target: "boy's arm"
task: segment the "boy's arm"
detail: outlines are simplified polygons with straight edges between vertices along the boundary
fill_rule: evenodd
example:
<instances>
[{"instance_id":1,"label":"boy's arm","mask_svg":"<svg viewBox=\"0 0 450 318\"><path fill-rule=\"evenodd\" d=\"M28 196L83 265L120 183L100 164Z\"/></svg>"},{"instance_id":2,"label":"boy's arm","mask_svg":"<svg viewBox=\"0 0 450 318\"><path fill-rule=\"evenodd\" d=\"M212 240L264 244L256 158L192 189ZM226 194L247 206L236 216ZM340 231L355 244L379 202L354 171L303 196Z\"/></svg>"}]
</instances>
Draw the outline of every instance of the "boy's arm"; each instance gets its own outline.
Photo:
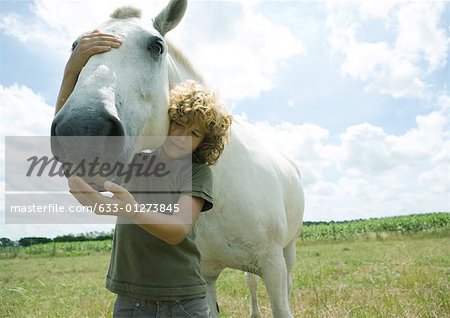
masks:
<instances>
[{"instance_id":1,"label":"boy's arm","mask_svg":"<svg viewBox=\"0 0 450 318\"><path fill-rule=\"evenodd\" d=\"M55 111L55 115L58 113L72 92L76 84L79 75L82 69L92 55L93 55L109 51L113 48L118 48L123 43L120 39L114 35L101 33L97 29L90 34L81 37L73 51L65 67L63 80L61 85L56 104Z\"/></svg>"},{"instance_id":2,"label":"boy's arm","mask_svg":"<svg viewBox=\"0 0 450 318\"><path fill-rule=\"evenodd\" d=\"M154 235L169 244L176 245L180 243L184 240L191 230L200 213L204 203L204 199L187 195L185 195L180 197L177 203L179 208L178 212L176 212L176 216L150 212L148 213L143 213L135 212L135 216L131 217L132 221L148 232Z\"/></svg>"},{"instance_id":3,"label":"boy's arm","mask_svg":"<svg viewBox=\"0 0 450 318\"><path fill-rule=\"evenodd\" d=\"M72 74L70 75L65 72L64 71L64 76L61 85L56 104L55 111L55 116L60 110L65 102L72 92L74 88L78 78L78 75L74 75Z\"/></svg>"},{"instance_id":4,"label":"boy's arm","mask_svg":"<svg viewBox=\"0 0 450 318\"><path fill-rule=\"evenodd\" d=\"M139 212L139 203L134 199L133 195L124 188L114 183L108 181L104 183L105 190L114 193L114 197L110 198L104 196L95 190L81 178L72 176L69 180L70 191L77 200L82 204L93 208L93 212L99 215L109 215L125 217L131 220L145 230L169 244L174 245L181 243L189 233L198 217L204 204L204 199L187 195L181 196L178 201L178 211L171 215L156 213L151 211L145 212ZM104 209L100 209L100 205L112 207L108 212L103 213ZM130 206L134 212L126 212L130 210Z\"/></svg>"}]
</instances>

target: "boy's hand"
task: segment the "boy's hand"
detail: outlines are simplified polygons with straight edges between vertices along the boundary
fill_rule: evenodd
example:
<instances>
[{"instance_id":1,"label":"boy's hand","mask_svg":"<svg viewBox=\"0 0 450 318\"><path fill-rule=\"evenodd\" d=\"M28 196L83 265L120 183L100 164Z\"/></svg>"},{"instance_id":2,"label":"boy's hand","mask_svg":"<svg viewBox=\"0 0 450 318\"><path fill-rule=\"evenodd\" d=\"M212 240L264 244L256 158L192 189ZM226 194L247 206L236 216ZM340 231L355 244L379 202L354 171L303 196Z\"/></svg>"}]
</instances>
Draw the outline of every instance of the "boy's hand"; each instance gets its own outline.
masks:
<instances>
[{"instance_id":1,"label":"boy's hand","mask_svg":"<svg viewBox=\"0 0 450 318\"><path fill-rule=\"evenodd\" d=\"M82 179L76 176L71 176L68 180L71 194L83 205L91 207L94 213L101 215L112 215L126 217L132 219L136 214L134 211L138 205L137 201L134 199L133 195L124 188L110 181L107 181L103 184L106 190L111 192L115 195L111 198L103 195L94 189Z\"/></svg>"},{"instance_id":2,"label":"boy's hand","mask_svg":"<svg viewBox=\"0 0 450 318\"><path fill-rule=\"evenodd\" d=\"M122 40L114 35L102 33L98 30L94 30L91 34L84 36L80 38L69 59L66 65L65 72L65 76L69 75L78 77L80 72L91 56L97 54L109 51L113 48L117 48L121 46Z\"/></svg>"}]
</instances>

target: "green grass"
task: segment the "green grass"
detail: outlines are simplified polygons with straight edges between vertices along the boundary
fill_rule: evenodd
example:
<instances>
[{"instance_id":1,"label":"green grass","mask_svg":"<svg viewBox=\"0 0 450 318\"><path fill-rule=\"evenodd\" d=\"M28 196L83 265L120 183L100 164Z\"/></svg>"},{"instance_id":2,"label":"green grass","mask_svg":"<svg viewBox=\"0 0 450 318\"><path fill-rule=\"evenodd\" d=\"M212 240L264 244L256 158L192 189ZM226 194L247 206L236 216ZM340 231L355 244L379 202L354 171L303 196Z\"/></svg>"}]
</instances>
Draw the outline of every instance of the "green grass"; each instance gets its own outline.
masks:
<instances>
[{"instance_id":1,"label":"green grass","mask_svg":"<svg viewBox=\"0 0 450 318\"><path fill-rule=\"evenodd\" d=\"M356 241L330 243L326 242L299 246L299 262L294 274L296 286L300 292L297 296L298 311L296 316L317 317L445 317L450 311L449 301L445 295L450 293L449 271L450 266L449 253L450 240L448 231L443 233L410 235L399 237L392 237L382 240Z\"/></svg>"},{"instance_id":2,"label":"green grass","mask_svg":"<svg viewBox=\"0 0 450 318\"><path fill-rule=\"evenodd\" d=\"M0 296L1 302L0 317L109 317L112 310L113 295L107 292L103 287L109 259L109 253L99 252L91 255L74 257L44 258L30 258L24 257L4 260L0 261Z\"/></svg>"},{"instance_id":3,"label":"green grass","mask_svg":"<svg viewBox=\"0 0 450 318\"><path fill-rule=\"evenodd\" d=\"M298 241L297 264L293 272L294 290L291 301L295 317L449 317L450 309L450 233L448 228L439 231L414 233L406 235L379 235L369 239ZM17 257L0 260L0 317L111 317L114 296L104 288L104 280L109 260L109 252L90 250L89 255L57 257L37 257L33 254L20 253ZM242 272L226 269L218 280L218 294L222 317L249 317L249 295ZM270 307L265 289L261 283L258 290L263 317L270 317Z\"/></svg>"}]
</instances>

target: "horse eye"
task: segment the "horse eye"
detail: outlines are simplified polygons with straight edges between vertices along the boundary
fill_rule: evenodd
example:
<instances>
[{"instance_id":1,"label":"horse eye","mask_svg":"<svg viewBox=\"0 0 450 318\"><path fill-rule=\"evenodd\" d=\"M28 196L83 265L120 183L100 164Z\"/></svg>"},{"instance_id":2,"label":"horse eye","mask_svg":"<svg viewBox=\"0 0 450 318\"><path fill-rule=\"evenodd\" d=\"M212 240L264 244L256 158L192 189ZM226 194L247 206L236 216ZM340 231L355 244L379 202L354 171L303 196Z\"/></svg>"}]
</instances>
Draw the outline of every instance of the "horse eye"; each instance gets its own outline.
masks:
<instances>
[{"instance_id":1,"label":"horse eye","mask_svg":"<svg viewBox=\"0 0 450 318\"><path fill-rule=\"evenodd\" d=\"M164 45L162 41L158 39L158 40L153 41L150 44L148 48L150 51L159 55L162 55L164 52Z\"/></svg>"},{"instance_id":2,"label":"horse eye","mask_svg":"<svg viewBox=\"0 0 450 318\"><path fill-rule=\"evenodd\" d=\"M78 41L77 39L74 43L73 41L72 48L72 50L73 52L78 44Z\"/></svg>"}]
</instances>

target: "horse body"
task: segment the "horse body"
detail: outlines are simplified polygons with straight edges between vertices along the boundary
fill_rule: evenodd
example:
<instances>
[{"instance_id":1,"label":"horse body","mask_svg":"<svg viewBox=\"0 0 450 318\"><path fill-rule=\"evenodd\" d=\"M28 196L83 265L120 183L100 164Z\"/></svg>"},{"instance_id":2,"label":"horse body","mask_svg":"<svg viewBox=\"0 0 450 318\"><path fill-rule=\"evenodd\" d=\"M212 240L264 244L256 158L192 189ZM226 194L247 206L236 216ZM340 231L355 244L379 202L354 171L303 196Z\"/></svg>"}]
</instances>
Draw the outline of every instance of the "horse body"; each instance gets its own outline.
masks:
<instances>
[{"instance_id":1,"label":"horse body","mask_svg":"<svg viewBox=\"0 0 450 318\"><path fill-rule=\"evenodd\" d=\"M213 176L214 207L210 212L202 213L195 226L196 238L202 257L202 271L207 282L207 297L213 318L217 317L215 283L221 271L227 267L248 271L247 282L251 290L252 317L260 317L256 296L256 274L264 280L269 296L274 317L292 317L289 305L290 281L289 274L295 262L295 245L302 224L304 205L303 193L298 171L294 164L274 149L265 148L253 135L242 120L237 119L233 122L230 142L216 166L212 166ZM133 154L144 149L153 148L162 143L163 139L150 144L138 143L134 136L166 136L169 122L167 113L169 89L187 79L203 80L180 51L164 41L163 36L181 21L187 1L172 0L155 19L152 28L133 17L118 16L99 27L100 31L119 35L123 40L122 47L104 54L93 56L81 72L76 87L52 123L52 136L75 135L124 135L124 144L117 156L123 158L131 158ZM103 180L95 179L94 183L101 184Z\"/></svg>"},{"instance_id":2,"label":"horse body","mask_svg":"<svg viewBox=\"0 0 450 318\"><path fill-rule=\"evenodd\" d=\"M213 167L215 207L210 214L202 214L196 224L197 242L202 255L202 270L208 284L209 296L214 297L215 293L215 282L221 271L227 267L254 274L263 278L270 298L274 317L290 317L288 296L290 292L291 284L289 274L295 262L295 245L300 229L303 210L303 196L297 171L290 161L269 149L265 149L250 136L243 123L234 121L231 142L217 166ZM251 275L246 278L252 293L252 317L259 317L255 291L256 287L255 276ZM208 303L213 306L215 297Z\"/></svg>"}]
</instances>

